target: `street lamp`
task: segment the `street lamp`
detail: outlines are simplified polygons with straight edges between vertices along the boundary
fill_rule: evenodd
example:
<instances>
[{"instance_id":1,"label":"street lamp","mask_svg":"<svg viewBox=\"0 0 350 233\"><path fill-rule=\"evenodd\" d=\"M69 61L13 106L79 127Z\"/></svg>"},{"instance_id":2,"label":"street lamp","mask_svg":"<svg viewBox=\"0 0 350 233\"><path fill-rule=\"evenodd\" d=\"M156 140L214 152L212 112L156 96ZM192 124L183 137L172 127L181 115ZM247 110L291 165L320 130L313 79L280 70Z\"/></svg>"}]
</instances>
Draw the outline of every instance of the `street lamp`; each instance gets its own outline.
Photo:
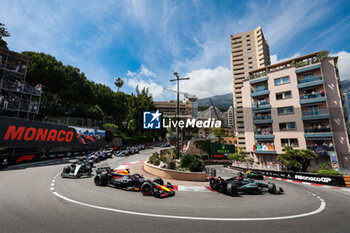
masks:
<instances>
[{"instance_id":1,"label":"street lamp","mask_svg":"<svg viewBox=\"0 0 350 233\"><path fill-rule=\"evenodd\" d=\"M185 78L180 78L177 72L174 72L174 74L176 77L176 79L173 79L169 81L172 82L176 81L177 83L177 112L176 116L177 120L179 120L178 117L180 115L179 104L179 81L183 80L187 80L191 79L189 77ZM176 154L178 160L179 158L179 128L177 123L176 133L177 135L177 139Z\"/></svg>"}]
</instances>

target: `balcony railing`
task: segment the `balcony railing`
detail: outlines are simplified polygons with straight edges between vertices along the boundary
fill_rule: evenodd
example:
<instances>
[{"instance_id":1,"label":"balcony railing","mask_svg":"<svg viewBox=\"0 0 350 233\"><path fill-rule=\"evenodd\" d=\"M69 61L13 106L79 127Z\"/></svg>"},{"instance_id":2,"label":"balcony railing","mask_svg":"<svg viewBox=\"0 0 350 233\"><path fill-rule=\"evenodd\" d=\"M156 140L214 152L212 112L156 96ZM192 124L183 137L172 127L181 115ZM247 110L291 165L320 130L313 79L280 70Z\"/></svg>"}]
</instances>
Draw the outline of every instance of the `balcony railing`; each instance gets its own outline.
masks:
<instances>
[{"instance_id":1,"label":"balcony railing","mask_svg":"<svg viewBox=\"0 0 350 233\"><path fill-rule=\"evenodd\" d=\"M300 79L298 80L298 84L308 83L311 82L323 80L323 77L321 76L317 77L315 77L309 78Z\"/></svg>"},{"instance_id":2,"label":"balcony railing","mask_svg":"<svg viewBox=\"0 0 350 233\"><path fill-rule=\"evenodd\" d=\"M300 100L312 99L317 98L325 97L325 93L318 93L316 94L308 94L302 95L300 96Z\"/></svg>"},{"instance_id":3,"label":"balcony railing","mask_svg":"<svg viewBox=\"0 0 350 233\"><path fill-rule=\"evenodd\" d=\"M254 115L253 120L270 120L271 119L271 115L269 114L270 115L265 115L255 116Z\"/></svg>"},{"instance_id":4,"label":"balcony railing","mask_svg":"<svg viewBox=\"0 0 350 233\"><path fill-rule=\"evenodd\" d=\"M254 134L257 135L272 135L273 133L273 131L268 129L259 129L255 130Z\"/></svg>"},{"instance_id":5,"label":"balcony railing","mask_svg":"<svg viewBox=\"0 0 350 233\"><path fill-rule=\"evenodd\" d=\"M275 149L274 145L269 145L255 144L253 147L253 151L275 151Z\"/></svg>"},{"instance_id":6,"label":"balcony railing","mask_svg":"<svg viewBox=\"0 0 350 233\"><path fill-rule=\"evenodd\" d=\"M320 110L311 110L303 111L302 114L304 116L316 116L325 115L329 115L329 111L327 109L324 109Z\"/></svg>"},{"instance_id":7,"label":"balcony railing","mask_svg":"<svg viewBox=\"0 0 350 233\"><path fill-rule=\"evenodd\" d=\"M258 102L254 102L252 106L255 108L267 105L271 104L270 103L269 101L262 101Z\"/></svg>"},{"instance_id":8,"label":"balcony railing","mask_svg":"<svg viewBox=\"0 0 350 233\"><path fill-rule=\"evenodd\" d=\"M334 151L334 146L327 146L326 144L327 151ZM316 147L318 146L311 145L307 145L307 149L314 150L315 146Z\"/></svg>"},{"instance_id":9,"label":"balcony railing","mask_svg":"<svg viewBox=\"0 0 350 233\"><path fill-rule=\"evenodd\" d=\"M312 129L304 129L304 132L307 133L320 133L327 132L331 132L331 128L316 128Z\"/></svg>"},{"instance_id":10,"label":"balcony railing","mask_svg":"<svg viewBox=\"0 0 350 233\"><path fill-rule=\"evenodd\" d=\"M251 93L254 93L266 91L269 89L266 87L261 87L263 88L259 88L253 89L252 88Z\"/></svg>"}]
</instances>

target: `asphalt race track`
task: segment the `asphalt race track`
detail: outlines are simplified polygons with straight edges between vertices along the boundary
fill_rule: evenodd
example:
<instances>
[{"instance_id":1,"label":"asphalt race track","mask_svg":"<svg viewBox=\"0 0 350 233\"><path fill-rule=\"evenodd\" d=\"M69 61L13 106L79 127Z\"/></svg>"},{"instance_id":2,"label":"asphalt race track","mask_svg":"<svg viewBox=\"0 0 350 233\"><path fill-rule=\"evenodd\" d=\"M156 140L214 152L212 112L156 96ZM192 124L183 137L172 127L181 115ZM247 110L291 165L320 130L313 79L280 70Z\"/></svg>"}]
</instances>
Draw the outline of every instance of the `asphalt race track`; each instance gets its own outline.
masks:
<instances>
[{"instance_id":1,"label":"asphalt race track","mask_svg":"<svg viewBox=\"0 0 350 233\"><path fill-rule=\"evenodd\" d=\"M255 195L243 195L239 197L232 197L214 192L195 192L177 191L176 196L163 199L142 196L139 192L126 191L107 187L98 187L94 185L93 178L69 179L62 179L59 174L65 164L52 164L44 166L34 164L0 171L0 187L1 191L0 208L0 232L8 233L13 232L124 232L224 232L279 232L350 232L350 191L302 185L279 181L274 181L277 186L282 186L285 191L285 195L273 195L269 194ZM102 162L97 166L108 165L116 166L131 162L146 159L154 150L146 150L129 157L116 158ZM236 172L221 166L216 166L218 175L224 177L232 177Z\"/></svg>"}]
</instances>

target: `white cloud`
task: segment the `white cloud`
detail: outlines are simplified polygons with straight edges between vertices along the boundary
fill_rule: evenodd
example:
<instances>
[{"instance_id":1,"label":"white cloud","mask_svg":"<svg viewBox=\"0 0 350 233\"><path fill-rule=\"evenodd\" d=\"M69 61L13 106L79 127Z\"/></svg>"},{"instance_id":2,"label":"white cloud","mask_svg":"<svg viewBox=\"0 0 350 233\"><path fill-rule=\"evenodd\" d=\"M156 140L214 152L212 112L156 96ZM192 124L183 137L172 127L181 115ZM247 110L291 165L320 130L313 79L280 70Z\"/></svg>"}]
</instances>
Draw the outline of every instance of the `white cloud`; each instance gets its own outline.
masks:
<instances>
[{"instance_id":1,"label":"white cloud","mask_svg":"<svg viewBox=\"0 0 350 233\"><path fill-rule=\"evenodd\" d=\"M341 80L350 80L350 65L349 67L350 61L350 52L342 51L339 52L335 54L331 54L331 56L338 56L338 64L340 76Z\"/></svg>"},{"instance_id":2,"label":"white cloud","mask_svg":"<svg viewBox=\"0 0 350 233\"><path fill-rule=\"evenodd\" d=\"M132 79L125 79L127 85L133 88L136 88L138 85L139 90L142 90L143 88L147 88L149 89L149 93L156 99L161 99L163 98L164 90L162 86L163 85L156 84L154 80L146 80L134 78L130 78Z\"/></svg>"},{"instance_id":3,"label":"white cloud","mask_svg":"<svg viewBox=\"0 0 350 233\"><path fill-rule=\"evenodd\" d=\"M144 65L141 65L141 66L138 72L127 71L127 75L131 77L132 78L128 78L124 79L126 85L133 88L134 90L138 85L138 87L141 91L144 87L149 89L149 93L156 99L162 99L164 94L164 90L162 85L158 84L153 80L151 79L145 80L145 78L155 77L158 76Z\"/></svg>"},{"instance_id":4,"label":"white cloud","mask_svg":"<svg viewBox=\"0 0 350 233\"><path fill-rule=\"evenodd\" d=\"M271 64L275 64L281 62L292 59L293 58L295 58L301 56L301 54L302 53L298 52L296 53L290 57L279 59L278 60L278 55L272 55L270 56L271 60Z\"/></svg>"},{"instance_id":5,"label":"white cloud","mask_svg":"<svg viewBox=\"0 0 350 233\"><path fill-rule=\"evenodd\" d=\"M232 92L232 74L230 69L220 66L213 69L202 69L194 70L186 74L184 77L190 77L190 80L180 82L180 91L185 92L196 95L200 98L209 97L216 95L226 94Z\"/></svg>"},{"instance_id":6,"label":"white cloud","mask_svg":"<svg viewBox=\"0 0 350 233\"><path fill-rule=\"evenodd\" d=\"M136 78L147 77L154 77L157 75L154 73L144 65L142 64L139 70L139 72L133 72L128 70L127 73L128 76Z\"/></svg>"}]
</instances>

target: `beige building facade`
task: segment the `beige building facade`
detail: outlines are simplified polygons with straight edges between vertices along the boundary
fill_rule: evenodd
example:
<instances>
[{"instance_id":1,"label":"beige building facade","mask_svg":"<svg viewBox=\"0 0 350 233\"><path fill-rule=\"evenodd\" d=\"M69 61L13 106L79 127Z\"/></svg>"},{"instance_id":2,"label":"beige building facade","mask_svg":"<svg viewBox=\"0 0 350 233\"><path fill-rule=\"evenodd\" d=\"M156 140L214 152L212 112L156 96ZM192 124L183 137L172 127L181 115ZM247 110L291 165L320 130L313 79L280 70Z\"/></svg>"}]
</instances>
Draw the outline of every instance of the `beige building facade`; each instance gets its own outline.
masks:
<instances>
[{"instance_id":1,"label":"beige building facade","mask_svg":"<svg viewBox=\"0 0 350 233\"><path fill-rule=\"evenodd\" d=\"M249 71L249 77L244 81L242 90L245 126L246 149L261 168L268 164L270 169L272 164L278 171L280 167L276 159L278 154L283 153L284 146L291 146L297 149L312 149L320 156L317 160L312 161L312 165L316 167L320 162L327 161L336 156L340 167L350 167L350 163L347 158L350 152L347 129L342 102L342 95L339 86L339 77L337 69L337 57L328 57L325 52L317 52L262 68Z\"/></svg>"},{"instance_id":2,"label":"beige building facade","mask_svg":"<svg viewBox=\"0 0 350 233\"><path fill-rule=\"evenodd\" d=\"M251 31L232 35L231 36L231 59L232 79L233 91L234 113L234 122L235 134L238 140L238 146L244 148L246 147L245 138L245 124L243 112L243 105L242 94L243 80L248 77L249 71L270 65L270 57L269 46L267 42L264 37L263 32L261 26Z\"/></svg>"}]
</instances>

